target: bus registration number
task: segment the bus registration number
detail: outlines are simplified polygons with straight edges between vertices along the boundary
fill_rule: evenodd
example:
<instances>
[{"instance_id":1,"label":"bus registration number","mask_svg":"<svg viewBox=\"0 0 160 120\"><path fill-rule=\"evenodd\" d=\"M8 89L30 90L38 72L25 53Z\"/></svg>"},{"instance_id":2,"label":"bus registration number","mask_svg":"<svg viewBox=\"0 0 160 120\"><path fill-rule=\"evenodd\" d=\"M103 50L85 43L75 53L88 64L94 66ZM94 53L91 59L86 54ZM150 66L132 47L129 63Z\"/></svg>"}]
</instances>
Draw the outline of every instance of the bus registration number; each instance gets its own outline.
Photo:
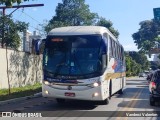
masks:
<instances>
[{"instance_id":1,"label":"bus registration number","mask_svg":"<svg viewBox=\"0 0 160 120\"><path fill-rule=\"evenodd\" d=\"M75 93L66 92L65 95L65 96L74 97L75 97Z\"/></svg>"}]
</instances>

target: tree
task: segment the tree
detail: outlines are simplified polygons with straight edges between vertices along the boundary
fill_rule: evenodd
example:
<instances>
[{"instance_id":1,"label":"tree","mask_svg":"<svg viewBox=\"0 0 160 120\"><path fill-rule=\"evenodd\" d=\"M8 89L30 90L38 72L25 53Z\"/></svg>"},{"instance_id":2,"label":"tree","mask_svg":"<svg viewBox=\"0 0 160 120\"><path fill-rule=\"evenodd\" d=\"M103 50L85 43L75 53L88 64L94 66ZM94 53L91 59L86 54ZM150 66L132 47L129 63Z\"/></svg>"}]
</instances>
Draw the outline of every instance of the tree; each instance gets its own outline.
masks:
<instances>
[{"instance_id":1,"label":"tree","mask_svg":"<svg viewBox=\"0 0 160 120\"><path fill-rule=\"evenodd\" d=\"M134 60L132 58L129 54L126 53L125 55L126 65L126 75L129 76L133 76L138 75L138 73L142 71L141 66L141 65Z\"/></svg>"},{"instance_id":2,"label":"tree","mask_svg":"<svg viewBox=\"0 0 160 120\"><path fill-rule=\"evenodd\" d=\"M11 48L17 49L19 47L21 39L20 38L18 34L18 32L22 32L27 29L28 26L29 25L23 22L17 21L13 21L10 16L0 16L0 38L1 46L4 47L4 45Z\"/></svg>"},{"instance_id":3,"label":"tree","mask_svg":"<svg viewBox=\"0 0 160 120\"><path fill-rule=\"evenodd\" d=\"M10 48L18 49L21 40L18 34L18 32L21 32L25 30L25 28L26 30L28 26L29 25L23 22L17 21L13 21L11 18L11 16L0 16L0 39L1 45L3 48L5 44L6 49L6 53L7 69L8 84L9 92L10 95L10 82L9 77L8 62L7 47L12 47Z\"/></svg>"},{"instance_id":4,"label":"tree","mask_svg":"<svg viewBox=\"0 0 160 120\"><path fill-rule=\"evenodd\" d=\"M19 4L26 1L31 1L29 0L0 0L0 4L4 4L9 7L13 5L12 4L16 3Z\"/></svg>"},{"instance_id":5,"label":"tree","mask_svg":"<svg viewBox=\"0 0 160 120\"><path fill-rule=\"evenodd\" d=\"M87 5L85 4L85 0L62 0L62 3L58 3L58 7L57 5L55 12L56 10L56 15L50 20L48 24L45 28L45 29L48 33L51 29L58 27L66 26L70 26L87 25L91 25L95 24L96 21L98 17L97 13L94 13L90 12L89 5Z\"/></svg>"},{"instance_id":6,"label":"tree","mask_svg":"<svg viewBox=\"0 0 160 120\"><path fill-rule=\"evenodd\" d=\"M149 70L150 66L150 63L147 59L146 55L142 52L138 52L132 51L133 52L129 52L129 56L132 57L133 60L137 63L141 65L141 69L144 71L145 70Z\"/></svg>"},{"instance_id":7,"label":"tree","mask_svg":"<svg viewBox=\"0 0 160 120\"><path fill-rule=\"evenodd\" d=\"M117 38L118 38L119 34L118 30L116 30L112 27L113 23L109 20L104 19L106 18L101 17L99 21L98 21L96 25L101 26L103 26L109 29L112 34Z\"/></svg>"},{"instance_id":8,"label":"tree","mask_svg":"<svg viewBox=\"0 0 160 120\"><path fill-rule=\"evenodd\" d=\"M160 32L160 21L152 20L148 20L140 22L140 30L139 28L138 32L134 33L132 36L134 40L134 41L138 47L139 50L144 52L147 53L152 49L150 48L154 48L157 43L160 43L160 36L159 38Z\"/></svg>"}]
</instances>

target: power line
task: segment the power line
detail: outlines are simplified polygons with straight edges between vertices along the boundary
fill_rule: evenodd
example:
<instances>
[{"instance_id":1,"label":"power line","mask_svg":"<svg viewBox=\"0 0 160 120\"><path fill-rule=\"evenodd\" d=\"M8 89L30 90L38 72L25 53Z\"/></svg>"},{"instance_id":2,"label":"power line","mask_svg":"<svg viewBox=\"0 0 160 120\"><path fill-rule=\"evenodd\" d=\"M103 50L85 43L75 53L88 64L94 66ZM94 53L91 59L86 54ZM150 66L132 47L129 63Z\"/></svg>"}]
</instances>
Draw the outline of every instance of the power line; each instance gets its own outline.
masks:
<instances>
[{"instance_id":1,"label":"power line","mask_svg":"<svg viewBox=\"0 0 160 120\"><path fill-rule=\"evenodd\" d=\"M31 25L29 25L29 27L34 28L34 29L39 31L40 32L44 32L42 30L38 29L38 28ZM14 20L19 21L18 19L13 18Z\"/></svg>"},{"instance_id":2,"label":"power line","mask_svg":"<svg viewBox=\"0 0 160 120\"><path fill-rule=\"evenodd\" d=\"M38 26L43 27L43 25L37 20L31 16L29 15L25 12L24 11L23 9L21 12L22 13L21 16L23 14L27 16L33 20L38 23ZM29 24L29 27L33 28L38 31L40 35L44 35L43 34L44 31L39 29L36 27ZM13 19L18 21L20 21L14 18ZM23 21L24 21L24 20L23 19ZM25 21L26 21L26 20L25 19Z\"/></svg>"},{"instance_id":3,"label":"power line","mask_svg":"<svg viewBox=\"0 0 160 120\"><path fill-rule=\"evenodd\" d=\"M23 11L21 12L23 13L27 16L31 18L32 20L36 21L36 22L41 24L41 22L40 22L34 18Z\"/></svg>"}]
</instances>

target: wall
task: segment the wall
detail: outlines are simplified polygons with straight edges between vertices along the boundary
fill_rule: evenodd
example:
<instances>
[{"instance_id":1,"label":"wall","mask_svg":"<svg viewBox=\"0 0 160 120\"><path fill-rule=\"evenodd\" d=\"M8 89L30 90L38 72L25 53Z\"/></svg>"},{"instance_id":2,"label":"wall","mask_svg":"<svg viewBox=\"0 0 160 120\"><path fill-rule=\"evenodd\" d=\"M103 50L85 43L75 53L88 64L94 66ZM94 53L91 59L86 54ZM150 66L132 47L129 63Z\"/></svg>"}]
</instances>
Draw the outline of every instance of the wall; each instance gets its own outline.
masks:
<instances>
[{"instance_id":1,"label":"wall","mask_svg":"<svg viewBox=\"0 0 160 120\"><path fill-rule=\"evenodd\" d=\"M8 58L9 79L11 87L19 87L24 86L29 84L33 84L37 82L41 82L42 78L42 61L41 56L37 56L32 54L21 52L16 51L12 50L8 50L7 54ZM8 88L7 67L6 54L6 50L1 48L0 49L0 89L7 88Z\"/></svg>"}]
</instances>

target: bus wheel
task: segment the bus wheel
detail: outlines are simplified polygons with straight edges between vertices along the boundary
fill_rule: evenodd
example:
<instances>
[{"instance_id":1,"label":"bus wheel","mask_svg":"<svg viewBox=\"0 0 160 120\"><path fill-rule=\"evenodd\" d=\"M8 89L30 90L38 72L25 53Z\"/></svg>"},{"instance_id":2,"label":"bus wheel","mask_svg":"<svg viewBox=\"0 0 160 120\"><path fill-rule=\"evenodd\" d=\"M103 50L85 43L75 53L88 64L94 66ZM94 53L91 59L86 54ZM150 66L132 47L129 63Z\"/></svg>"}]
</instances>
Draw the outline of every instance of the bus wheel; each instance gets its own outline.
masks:
<instances>
[{"instance_id":1,"label":"bus wheel","mask_svg":"<svg viewBox=\"0 0 160 120\"><path fill-rule=\"evenodd\" d=\"M109 99L111 99L112 93L112 84L110 80L109 91Z\"/></svg>"},{"instance_id":2,"label":"bus wheel","mask_svg":"<svg viewBox=\"0 0 160 120\"><path fill-rule=\"evenodd\" d=\"M155 106L155 102L154 98L150 96L150 100L149 98L150 104L151 106Z\"/></svg>"},{"instance_id":3,"label":"bus wheel","mask_svg":"<svg viewBox=\"0 0 160 120\"><path fill-rule=\"evenodd\" d=\"M56 99L57 103L61 104L65 102L65 99L58 98Z\"/></svg>"}]
</instances>

